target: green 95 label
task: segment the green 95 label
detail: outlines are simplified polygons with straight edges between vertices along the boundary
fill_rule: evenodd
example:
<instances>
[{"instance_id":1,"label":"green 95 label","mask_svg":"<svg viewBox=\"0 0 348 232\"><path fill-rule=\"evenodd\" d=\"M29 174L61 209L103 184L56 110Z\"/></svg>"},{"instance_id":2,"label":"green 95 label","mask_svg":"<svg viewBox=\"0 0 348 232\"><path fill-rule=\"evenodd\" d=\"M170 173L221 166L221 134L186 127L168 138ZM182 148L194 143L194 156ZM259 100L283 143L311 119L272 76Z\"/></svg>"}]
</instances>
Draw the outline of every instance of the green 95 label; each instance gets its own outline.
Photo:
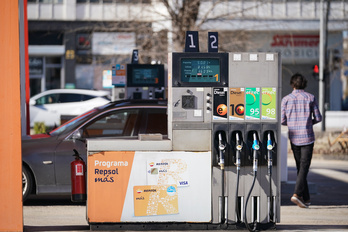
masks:
<instances>
[{"instance_id":1,"label":"green 95 label","mask_svg":"<svg viewBox=\"0 0 348 232\"><path fill-rule=\"evenodd\" d=\"M245 119L248 120L256 120L260 119L260 88L245 88Z\"/></svg>"}]
</instances>

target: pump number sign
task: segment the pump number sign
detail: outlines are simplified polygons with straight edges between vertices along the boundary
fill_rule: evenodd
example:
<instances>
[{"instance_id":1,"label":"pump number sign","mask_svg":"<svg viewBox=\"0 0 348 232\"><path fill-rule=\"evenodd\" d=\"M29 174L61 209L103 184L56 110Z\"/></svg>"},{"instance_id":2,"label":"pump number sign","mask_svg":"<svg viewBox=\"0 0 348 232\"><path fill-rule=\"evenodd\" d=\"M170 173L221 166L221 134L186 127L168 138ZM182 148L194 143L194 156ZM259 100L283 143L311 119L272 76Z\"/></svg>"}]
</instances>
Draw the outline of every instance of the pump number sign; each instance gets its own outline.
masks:
<instances>
[{"instance_id":1,"label":"pump number sign","mask_svg":"<svg viewBox=\"0 0 348 232\"><path fill-rule=\"evenodd\" d=\"M219 83L220 81L220 64L219 59L215 58L205 58L201 59L197 58L184 58L182 59L181 60L181 81L184 82L198 82Z\"/></svg>"},{"instance_id":2,"label":"pump number sign","mask_svg":"<svg viewBox=\"0 0 348 232\"><path fill-rule=\"evenodd\" d=\"M245 91L245 119L248 120L256 120L260 119L260 88L246 88Z\"/></svg>"},{"instance_id":3,"label":"pump number sign","mask_svg":"<svg viewBox=\"0 0 348 232\"><path fill-rule=\"evenodd\" d=\"M262 88L262 119L268 119L275 120L276 118L276 88Z\"/></svg>"}]
</instances>

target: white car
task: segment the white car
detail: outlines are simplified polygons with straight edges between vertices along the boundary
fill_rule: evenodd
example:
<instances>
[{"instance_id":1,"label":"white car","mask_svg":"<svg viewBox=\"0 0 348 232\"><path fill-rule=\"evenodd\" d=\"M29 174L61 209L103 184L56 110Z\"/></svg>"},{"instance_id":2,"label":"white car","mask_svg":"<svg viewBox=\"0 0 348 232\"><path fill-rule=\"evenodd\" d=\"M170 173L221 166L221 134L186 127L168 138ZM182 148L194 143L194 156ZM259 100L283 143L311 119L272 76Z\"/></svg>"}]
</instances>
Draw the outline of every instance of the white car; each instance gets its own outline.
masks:
<instances>
[{"instance_id":1,"label":"white car","mask_svg":"<svg viewBox=\"0 0 348 232\"><path fill-rule=\"evenodd\" d=\"M33 127L35 122L42 122L48 127L52 127L61 125L61 115L71 116L79 115L89 110L107 103L110 102L109 96L109 92L105 91L101 91L78 89L54 89L45 91L30 98L30 127Z\"/></svg>"}]
</instances>

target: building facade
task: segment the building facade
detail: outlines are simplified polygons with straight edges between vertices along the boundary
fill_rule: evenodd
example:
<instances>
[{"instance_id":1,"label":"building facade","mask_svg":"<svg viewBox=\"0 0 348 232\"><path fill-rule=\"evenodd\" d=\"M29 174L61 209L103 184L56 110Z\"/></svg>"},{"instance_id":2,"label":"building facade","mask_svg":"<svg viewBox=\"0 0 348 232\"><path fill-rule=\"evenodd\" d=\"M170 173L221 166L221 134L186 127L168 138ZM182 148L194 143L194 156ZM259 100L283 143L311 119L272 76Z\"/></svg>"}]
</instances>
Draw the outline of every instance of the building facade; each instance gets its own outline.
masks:
<instances>
[{"instance_id":1,"label":"building facade","mask_svg":"<svg viewBox=\"0 0 348 232\"><path fill-rule=\"evenodd\" d=\"M102 89L102 70L110 69L113 64L130 62L132 49L138 49L141 56L140 63L166 63L166 54L172 50L173 35L172 30L173 21L166 6L159 0L78 0L74 1L62 0L29 0L27 5L29 25L29 55L31 95L52 88L77 88ZM271 0L263 1L249 0L223 1L201 0L196 28L200 33L202 53L206 51L206 43L207 31L219 31L219 52L257 52L280 52L282 57L283 95L288 94L291 90L289 84L290 76L298 71L302 73L309 79L308 90L318 98L319 92L319 81L317 76L313 74L313 67L319 64L319 44L320 18L323 12L320 7L320 0ZM347 110L347 74L343 70L347 62L344 62L344 31L348 30L348 0L332 0L329 7L328 40L328 54L333 58L337 53L343 61L337 67L330 69L330 76L326 81L326 93L327 110ZM177 6L172 2L171 8L175 10Z\"/></svg>"}]
</instances>

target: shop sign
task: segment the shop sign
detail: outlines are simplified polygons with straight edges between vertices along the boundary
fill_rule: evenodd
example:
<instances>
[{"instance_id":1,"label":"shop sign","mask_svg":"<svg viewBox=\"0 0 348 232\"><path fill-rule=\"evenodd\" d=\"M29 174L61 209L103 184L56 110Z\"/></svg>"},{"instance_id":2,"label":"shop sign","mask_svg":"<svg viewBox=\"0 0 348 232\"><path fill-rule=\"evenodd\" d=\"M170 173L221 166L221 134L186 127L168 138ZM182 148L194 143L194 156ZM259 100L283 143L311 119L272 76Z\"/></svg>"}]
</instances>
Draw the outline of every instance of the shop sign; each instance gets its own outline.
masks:
<instances>
[{"instance_id":1,"label":"shop sign","mask_svg":"<svg viewBox=\"0 0 348 232\"><path fill-rule=\"evenodd\" d=\"M281 35L277 34L273 36L270 46L272 51L276 51L281 53L283 59L295 59L293 60L302 59L319 59L319 35Z\"/></svg>"},{"instance_id":2,"label":"shop sign","mask_svg":"<svg viewBox=\"0 0 348 232\"><path fill-rule=\"evenodd\" d=\"M259 33L252 37L250 46L249 51L270 52L276 52L281 53L282 62L288 63L290 62L303 63L307 63L319 60L319 44L320 40L319 35L303 34L270 34L272 35Z\"/></svg>"},{"instance_id":3,"label":"shop sign","mask_svg":"<svg viewBox=\"0 0 348 232\"><path fill-rule=\"evenodd\" d=\"M92 45L92 53L96 55L104 55L127 54L132 54L132 52L135 47L135 33L122 33L112 32L114 33L108 32L95 32L94 34L93 32Z\"/></svg>"},{"instance_id":4,"label":"shop sign","mask_svg":"<svg viewBox=\"0 0 348 232\"><path fill-rule=\"evenodd\" d=\"M43 73L43 57L29 57L29 74L32 75L42 75Z\"/></svg>"}]
</instances>

